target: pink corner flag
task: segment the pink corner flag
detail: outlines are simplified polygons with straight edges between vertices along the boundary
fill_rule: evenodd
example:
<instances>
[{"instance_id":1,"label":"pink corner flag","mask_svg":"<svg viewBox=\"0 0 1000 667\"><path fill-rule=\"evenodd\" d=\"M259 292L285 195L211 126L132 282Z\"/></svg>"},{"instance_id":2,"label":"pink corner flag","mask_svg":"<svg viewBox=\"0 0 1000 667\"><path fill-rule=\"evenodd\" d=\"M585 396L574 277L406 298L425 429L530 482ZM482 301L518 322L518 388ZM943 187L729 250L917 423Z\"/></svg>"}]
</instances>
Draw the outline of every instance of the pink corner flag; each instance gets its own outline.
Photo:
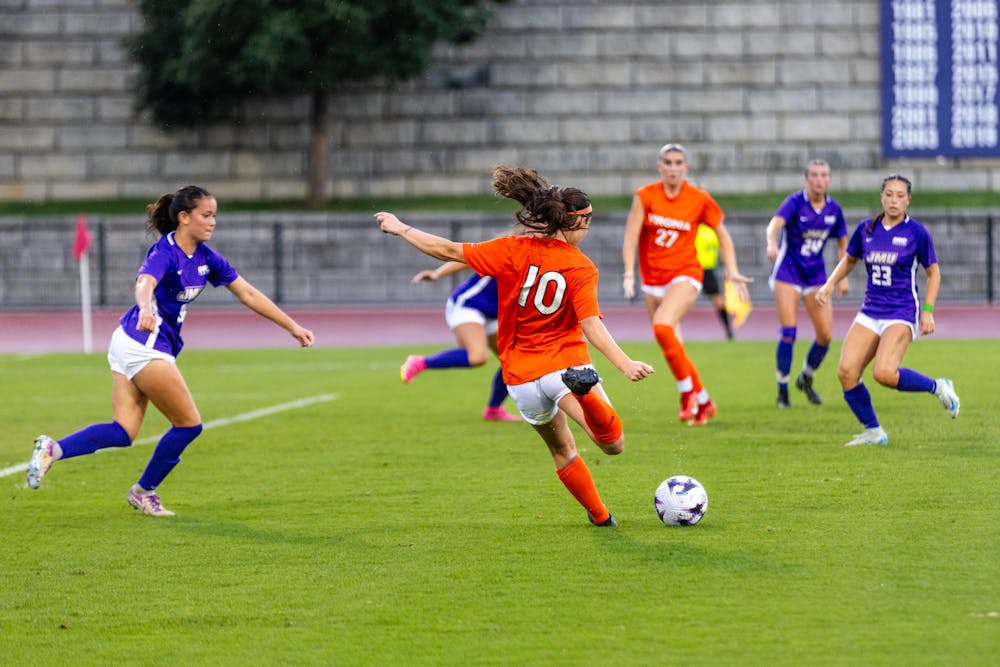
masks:
<instances>
[{"instance_id":1,"label":"pink corner flag","mask_svg":"<svg viewBox=\"0 0 1000 667\"><path fill-rule=\"evenodd\" d=\"M87 250L91 243L91 237L86 222L86 217L81 213L77 218L77 223L75 236L72 249L73 255L76 260L80 260L83 254Z\"/></svg>"}]
</instances>

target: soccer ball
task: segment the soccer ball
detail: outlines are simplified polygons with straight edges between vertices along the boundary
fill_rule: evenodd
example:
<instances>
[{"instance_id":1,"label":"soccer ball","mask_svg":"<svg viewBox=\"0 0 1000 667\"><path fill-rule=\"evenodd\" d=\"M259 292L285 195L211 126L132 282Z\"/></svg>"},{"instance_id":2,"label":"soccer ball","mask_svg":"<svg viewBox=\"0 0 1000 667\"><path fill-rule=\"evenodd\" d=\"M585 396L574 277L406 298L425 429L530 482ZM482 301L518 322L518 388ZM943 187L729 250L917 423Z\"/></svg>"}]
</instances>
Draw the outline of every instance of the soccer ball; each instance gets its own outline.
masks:
<instances>
[{"instance_id":1,"label":"soccer ball","mask_svg":"<svg viewBox=\"0 0 1000 667\"><path fill-rule=\"evenodd\" d=\"M656 511L663 523L669 526L688 526L697 524L707 511L708 499L705 489L698 481L688 476L677 475L664 480L655 491L654 502Z\"/></svg>"}]
</instances>

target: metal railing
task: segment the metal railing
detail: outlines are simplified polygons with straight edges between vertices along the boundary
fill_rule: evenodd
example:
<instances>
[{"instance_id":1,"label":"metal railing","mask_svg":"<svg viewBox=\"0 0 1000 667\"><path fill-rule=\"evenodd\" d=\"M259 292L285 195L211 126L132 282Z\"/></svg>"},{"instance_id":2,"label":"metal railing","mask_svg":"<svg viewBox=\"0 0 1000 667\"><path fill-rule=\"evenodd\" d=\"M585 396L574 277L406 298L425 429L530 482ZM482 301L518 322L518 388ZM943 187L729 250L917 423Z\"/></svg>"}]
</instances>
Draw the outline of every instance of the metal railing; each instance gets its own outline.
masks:
<instances>
[{"instance_id":1,"label":"metal railing","mask_svg":"<svg viewBox=\"0 0 1000 667\"><path fill-rule=\"evenodd\" d=\"M413 273L437 264L401 240L380 234L370 215L262 213L228 215L221 218L210 245L226 256L244 277L281 304L301 305L434 303L443 301L461 276L439 283L408 285ZM79 270L71 253L76 217L0 217L0 309L69 307L80 303ZM933 232L943 278L941 300L968 303L994 303L999 281L995 265L998 250L992 211L962 211L915 216ZM152 239L145 233L142 217L90 216L88 223L94 241L90 253L92 303L99 308L130 305L135 274ZM621 243L625 212L597 214L582 247L601 270L600 296L603 302L621 301ZM764 229L771 212L730 214L726 223L734 240L742 272L756 279L750 289L754 301L771 300L767 280L771 267L764 254ZM430 232L465 242L491 238L510 229L510 216L478 214L458 215L413 214L400 216ZM232 297L224 290L206 290L201 300L231 302ZM828 268L835 263L835 243L827 244ZM862 215L848 216L851 231ZM856 288L848 300L860 300L861 290ZM855 269L854 284L861 286L860 270Z\"/></svg>"}]
</instances>

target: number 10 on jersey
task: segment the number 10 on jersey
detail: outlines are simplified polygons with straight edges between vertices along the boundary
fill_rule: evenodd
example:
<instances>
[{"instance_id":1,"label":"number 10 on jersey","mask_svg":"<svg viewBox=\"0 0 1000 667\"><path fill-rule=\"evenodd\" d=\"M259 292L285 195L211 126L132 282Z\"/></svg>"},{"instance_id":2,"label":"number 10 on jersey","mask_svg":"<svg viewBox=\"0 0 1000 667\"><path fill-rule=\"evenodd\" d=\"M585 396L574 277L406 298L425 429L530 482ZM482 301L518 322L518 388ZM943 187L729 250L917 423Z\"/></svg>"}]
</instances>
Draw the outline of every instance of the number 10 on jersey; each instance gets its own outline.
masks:
<instances>
[{"instance_id":1,"label":"number 10 on jersey","mask_svg":"<svg viewBox=\"0 0 1000 667\"><path fill-rule=\"evenodd\" d=\"M528 272L519 292L518 305L524 307L530 302L542 315L549 315L557 311L562 305L566 292L566 279L562 274L556 271L547 271L539 277L540 267L530 264Z\"/></svg>"}]
</instances>

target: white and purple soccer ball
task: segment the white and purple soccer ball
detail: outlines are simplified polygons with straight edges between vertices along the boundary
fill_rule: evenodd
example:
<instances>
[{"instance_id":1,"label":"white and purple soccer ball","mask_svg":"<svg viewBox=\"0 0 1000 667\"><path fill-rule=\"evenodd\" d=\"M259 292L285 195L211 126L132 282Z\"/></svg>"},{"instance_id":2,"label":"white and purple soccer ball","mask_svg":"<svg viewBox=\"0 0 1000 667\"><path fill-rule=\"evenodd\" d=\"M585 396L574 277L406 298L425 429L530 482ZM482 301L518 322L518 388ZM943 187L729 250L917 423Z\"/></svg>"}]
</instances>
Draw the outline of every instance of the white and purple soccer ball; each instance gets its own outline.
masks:
<instances>
[{"instance_id":1,"label":"white and purple soccer ball","mask_svg":"<svg viewBox=\"0 0 1000 667\"><path fill-rule=\"evenodd\" d=\"M660 519L668 526L689 526L697 524L707 511L708 505L707 493L702 485L696 480L691 477L683 475L675 475L663 481L656 490L654 498L655 509Z\"/></svg>"}]
</instances>

